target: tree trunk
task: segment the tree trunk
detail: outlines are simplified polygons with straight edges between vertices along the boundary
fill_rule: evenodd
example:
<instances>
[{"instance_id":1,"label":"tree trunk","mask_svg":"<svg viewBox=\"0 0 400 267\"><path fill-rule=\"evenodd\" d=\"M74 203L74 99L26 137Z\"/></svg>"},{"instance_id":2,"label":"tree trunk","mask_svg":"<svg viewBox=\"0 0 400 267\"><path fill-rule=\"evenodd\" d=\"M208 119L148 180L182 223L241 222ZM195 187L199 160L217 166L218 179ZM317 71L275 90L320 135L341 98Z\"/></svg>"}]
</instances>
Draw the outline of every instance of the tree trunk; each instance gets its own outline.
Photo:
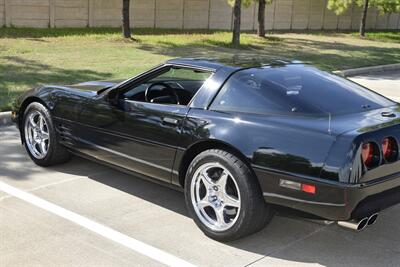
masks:
<instances>
[{"instance_id":1,"label":"tree trunk","mask_svg":"<svg viewBox=\"0 0 400 267\"><path fill-rule=\"evenodd\" d=\"M258 28L257 33L259 37L265 37L265 12L266 0L259 0L258 13Z\"/></svg>"},{"instance_id":2,"label":"tree trunk","mask_svg":"<svg viewBox=\"0 0 400 267\"><path fill-rule=\"evenodd\" d=\"M363 10L360 26L359 33L360 37L365 37L365 33L366 23L367 16L369 5L369 0L365 0Z\"/></svg>"},{"instance_id":3,"label":"tree trunk","mask_svg":"<svg viewBox=\"0 0 400 267\"><path fill-rule=\"evenodd\" d=\"M235 0L234 6L233 9L233 31L232 44L234 47L238 47L240 45L240 41L241 15L241 0Z\"/></svg>"},{"instance_id":4,"label":"tree trunk","mask_svg":"<svg viewBox=\"0 0 400 267\"><path fill-rule=\"evenodd\" d=\"M123 0L122 17L122 25L123 37L126 38L131 38L130 21L130 10L129 12L130 6L130 0Z\"/></svg>"}]
</instances>

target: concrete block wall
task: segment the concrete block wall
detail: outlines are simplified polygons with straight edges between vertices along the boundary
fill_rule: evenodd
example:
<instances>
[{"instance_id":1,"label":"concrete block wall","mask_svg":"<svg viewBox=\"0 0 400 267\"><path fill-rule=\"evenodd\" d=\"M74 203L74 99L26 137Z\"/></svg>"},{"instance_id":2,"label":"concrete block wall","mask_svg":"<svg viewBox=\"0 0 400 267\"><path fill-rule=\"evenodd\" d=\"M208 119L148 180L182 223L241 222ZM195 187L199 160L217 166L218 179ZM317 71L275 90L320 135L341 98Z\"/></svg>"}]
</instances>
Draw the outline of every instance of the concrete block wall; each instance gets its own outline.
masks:
<instances>
[{"instance_id":1,"label":"concrete block wall","mask_svg":"<svg viewBox=\"0 0 400 267\"><path fill-rule=\"evenodd\" d=\"M361 8L357 6L353 5L352 11L351 24L351 29L354 30L358 30L360 26L360 23L362 15L362 8ZM373 11L371 8L369 11Z\"/></svg>"},{"instance_id":2,"label":"concrete block wall","mask_svg":"<svg viewBox=\"0 0 400 267\"><path fill-rule=\"evenodd\" d=\"M311 1L309 0L294 0L293 3L293 8L292 17L291 28L297 30L307 29L309 25L309 21L310 9Z\"/></svg>"},{"instance_id":3,"label":"concrete block wall","mask_svg":"<svg viewBox=\"0 0 400 267\"><path fill-rule=\"evenodd\" d=\"M122 1L114 0L95 0L93 4L93 26L96 27L119 27L121 24L121 17Z\"/></svg>"},{"instance_id":4,"label":"concrete block wall","mask_svg":"<svg viewBox=\"0 0 400 267\"><path fill-rule=\"evenodd\" d=\"M5 24L5 0L0 0L0 27L4 26Z\"/></svg>"},{"instance_id":5,"label":"concrete block wall","mask_svg":"<svg viewBox=\"0 0 400 267\"><path fill-rule=\"evenodd\" d=\"M387 28L397 28L398 26L400 14L390 14L389 17L388 21L388 25Z\"/></svg>"},{"instance_id":6,"label":"concrete block wall","mask_svg":"<svg viewBox=\"0 0 400 267\"><path fill-rule=\"evenodd\" d=\"M50 22L49 19L50 15L49 4L49 0L5 0L6 14L6 26L25 27L33 27L44 28L49 27Z\"/></svg>"},{"instance_id":7,"label":"concrete block wall","mask_svg":"<svg viewBox=\"0 0 400 267\"><path fill-rule=\"evenodd\" d=\"M54 27L84 27L88 26L89 2L86 0L56 0L51 3L55 6L51 8L55 9L54 10Z\"/></svg>"},{"instance_id":8,"label":"concrete block wall","mask_svg":"<svg viewBox=\"0 0 400 267\"><path fill-rule=\"evenodd\" d=\"M254 4L253 4L248 7L243 9L242 11L241 18L241 28L244 30L252 30L255 28L257 17L257 12L256 8L259 8Z\"/></svg>"},{"instance_id":9,"label":"concrete block wall","mask_svg":"<svg viewBox=\"0 0 400 267\"><path fill-rule=\"evenodd\" d=\"M345 13L338 17L338 21L337 28L340 29L350 29L352 28L353 20L353 15L354 15L353 11L355 7L354 4L352 7L348 9Z\"/></svg>"},{"instance_id":10,"label":"concrete block wall","mask_svg":"<svg viewBox=\"0 0 400 267\"><path fill-rule=\"evenodd\" d=\"M338 16L332 11L327 9L323 9L325 10L324 14L324 18L323 22L322 29L331 30L336 30L338 27L339 16Z\"/></svg>"},{"instance_id":11,"label":"concrete block wall","mask_svg":"<svg viewBox=\"0 0 400 267\"><path fill-rule=\"evenodd\" d=\"M210 7L209 28L212 29L231 29L232 27L232 7L228 5L227 1L225 0L210 0Z\"/></svg>"},{"instance_id":12,"label":"concrete block wall","mask_svg":"<svg viewBox=\"0 0 400 267\"><path fill-rule=\"evenodd\" d=\"M155 28L183 28L184 0L165 0L163 1L156 1L155 14L156 14L155 19Z\"/></svg>"},{"instance_id":13,"label":"concrete block wall","mask_svg":"<svg viewBox=\"0 0 400 267\"><path fill-rule=\"evenodd\" d=\"M291 23L293 7L293 0L279 0L277 4L275 6L275 17L273 25L273 29L279 30L290 29L291 27Z\"/></svg>"},{"instance_id":14,"label":"concrete block wall","mask_svg":"<svg viewBox=\"0 0 400 267\"><path fill-rule=\"evenodd\" d=\"M377 9L370 9L367 15L367 19L366 26L367 29L371 29L375 28L376 23L377 19L378 11ZM357 18L353 19L353 23L358 23L358 28L360 24L360 14ZM358 20L356 19L359 18Z\"/></svg>"},{"instance_id":15,"label":"concrete block wall","mask_svg":"<svg viewBox=\"0 0 400 267\"><path fill-rule=\"evenodd\" d=\"M130 22L132 27L138 27L151 28L155 26L155 8L156 0L131 0L132 2L130 8ZM121 16L121 10L119 10L119 19ZM121 23L120 21L117 23Z\"/></svg>"},{"instance_id":16,"label":"concrete block wall","mask_svg":"<svg viewBox=\"0 0 400 267\"><path fill-rule=\"evenodd\" d=\"M388 20L389 16L385 14L385 15L378 14L377 19L376 25L376 29L386 29L388 25Z\"/></svg>"},{"instance_id":17,"label":"concrete block wall","mask_svg":"<svg viewBox=\"0 0 400 267\"><path fill-rule=\"evenodd\" d=\"M0 26L31 27L119 27L121 23L121 14L122 0L0 0ZM232 7L228 5L227 0L131 0L131 27L137 27L191 29L232 29ZM265 24L267 30L304 30L308 29L315 30L343 30L358 29L362 10L356 6L352 6L345 14L338 16L326 8L327 0L275 0L271 5L267 5ZM367 24L367 29L400 29L400 14L381 15L374 9L369 9ZM250 7L242 9L242 30L255 30L257 26L257 18L258 6L254 3Z\"/></svg>"},{"instance_id":18,"label":"concrete block wall","mask_svg":"<svg viewBox=\"0 0 400 267\"><path fill-rule=\"evenodd\" d=\"M274 25L275 13L277 3L276 5L276 2L278 1L273 1L273 3L269 5L266 6L265 15L265 29L268 30L272 30Z\"/></svg>"},{"instance_id":19,"label":"concrete block wall","mask_svg":"<svg viewBox=\"0 0 400 267\"><path fill-rule=\"evenodd\" d=\"M187 0L185 1L184 2L184 18L183 25L185 29L207 29L209 26L209 14L210 0Z\"/></svg>"},{"instance_id":20,"label":"concrete block wall","mask_svg":"<svg viewBox=\"0 0 400 267\"><path fill-rule=\"evenodd\" d=\"M312 30L317 30L322 28L324 20L324 16L326 11L326 1L316 0L310 0L309 19L308 28Z\"/></svg>"}]
</instances>

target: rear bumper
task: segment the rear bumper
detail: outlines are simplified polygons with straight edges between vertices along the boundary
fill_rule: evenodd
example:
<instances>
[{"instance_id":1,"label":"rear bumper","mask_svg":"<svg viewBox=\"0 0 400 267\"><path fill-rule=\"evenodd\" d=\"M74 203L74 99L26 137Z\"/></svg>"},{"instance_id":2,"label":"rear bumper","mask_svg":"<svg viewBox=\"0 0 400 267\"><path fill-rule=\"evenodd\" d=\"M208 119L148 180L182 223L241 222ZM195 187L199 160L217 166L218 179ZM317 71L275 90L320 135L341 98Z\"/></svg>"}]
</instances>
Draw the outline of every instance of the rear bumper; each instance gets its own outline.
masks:
<instances>
[{"instance_id":1,"label":"rear bumper","mask_svg":"<svg viewBox=\"0 0 400 267\"><path fill-rule=\"evenodd\" d=\"M355 218L361 218L376 212L381 211L389 207L400 203L400 173L388 176L372 182L361 184L347 184L309 177L303 177L295 175L262 168L263 167L253 166L261 186L266 202L273 204L284 206L316 215L329 220L349 220ZM278 182L282 179L290 180L295 182L311 184L316 186L316 193L312 194L281 187Z\"/></svg>"}]
</instances>

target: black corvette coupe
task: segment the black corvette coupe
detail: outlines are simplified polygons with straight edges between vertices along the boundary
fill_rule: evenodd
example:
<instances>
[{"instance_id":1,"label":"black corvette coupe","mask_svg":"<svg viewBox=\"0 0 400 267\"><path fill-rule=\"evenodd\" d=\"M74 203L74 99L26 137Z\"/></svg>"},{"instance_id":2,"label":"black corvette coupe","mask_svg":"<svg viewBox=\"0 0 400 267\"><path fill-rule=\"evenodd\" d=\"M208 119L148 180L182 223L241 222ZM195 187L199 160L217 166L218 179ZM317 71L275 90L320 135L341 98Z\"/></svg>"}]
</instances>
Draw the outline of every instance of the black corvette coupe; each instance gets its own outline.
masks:
<instances>
[{"instance_id":1,"label":"black corvette coupe","mask_svg":"<svg viewBox=\"0 0 400 267\"><path fill-rule=\"evenodd\" d=\"M67 161L71 153L94 159L129 172L183 188L188 209L197 224L206 235L218 240L232 240L261 230L272 216L274 206L284 206L334 221L345 227L360 230L374 223L380 211L400 202L400 165L398 148L400 135L400 112L398 104L357 84L302 63L278 61L274 63L252 65L224 64L218 61L198 59L175 59L127 80L116 82L89 82L68 86L47 85L29 91L16 101L12 117L18 125L23 143L32 160L40 166L49 166Z\"/></svg>"}]
</instances>

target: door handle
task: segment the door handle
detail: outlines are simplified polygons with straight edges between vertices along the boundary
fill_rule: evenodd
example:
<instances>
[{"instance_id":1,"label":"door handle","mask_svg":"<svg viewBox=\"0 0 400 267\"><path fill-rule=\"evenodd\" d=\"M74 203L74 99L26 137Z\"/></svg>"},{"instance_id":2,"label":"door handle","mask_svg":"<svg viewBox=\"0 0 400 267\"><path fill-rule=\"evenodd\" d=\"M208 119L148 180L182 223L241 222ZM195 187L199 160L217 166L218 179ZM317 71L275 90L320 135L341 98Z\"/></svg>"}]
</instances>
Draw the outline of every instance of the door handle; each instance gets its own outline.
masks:
<instances>
[{"instance_id":1,"label":"door handle","mask_svg":"<svg viewBox=\"0 0 400 267\"><path fill-rule=\"evenodd\" d=\"M164 122L162 123L174 125L178 125L179 120L167 117L164 117L162 121Z\"/></svg>"}]
</instances>

